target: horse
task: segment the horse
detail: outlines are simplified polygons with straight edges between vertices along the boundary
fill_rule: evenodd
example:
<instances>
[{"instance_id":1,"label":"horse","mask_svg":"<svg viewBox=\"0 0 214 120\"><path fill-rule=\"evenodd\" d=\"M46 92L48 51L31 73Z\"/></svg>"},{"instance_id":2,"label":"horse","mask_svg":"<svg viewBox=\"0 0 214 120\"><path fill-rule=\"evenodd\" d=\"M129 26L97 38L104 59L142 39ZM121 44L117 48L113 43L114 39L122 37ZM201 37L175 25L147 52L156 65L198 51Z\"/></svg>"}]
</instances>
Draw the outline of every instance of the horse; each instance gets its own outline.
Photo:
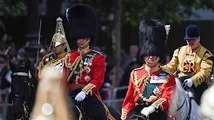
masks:
<instances>
[{"instance_id":1,"label":"horse","mask_svg":"<svg viewBox=\"0 0 214 120\"><path fill-rule=\"evenodd\" d=\"M170 104L169 107L169 113L174 119L179 120L199 120L198 107L198 105L194 99L193 93L192 93L190 88L188 88L185 90L182 85L182 83L180 79L176 78L176 87L174 95L172 95L172 99Z\"/></svg>"},{"instance_id":2,"label":"horse","mask_svg":"<svg viewBox=\"0 0 214 120\"><path fill-rule=\"evenodd\" d=\"M214 100L213 102L214 97L213 95L214 89L214 83L212 83L212 85L205 91L204 92L202 95L201 102L200 107L199 105L199 110L200 120L214 120Z\"/></svg>"},{"instance_id":3,"label":"horse","mask_svg":"<svg viewBox=\"0 0 214 120\"><path fill-rule=\"evenodd\" d=\"M154 113L152 116L146 116L142 114L141 113L142 108L143 110L143 106L137 106L132 110L131 110L128 116L127 120L156 120L157 118L157 117L162 119L160 120L166 120L167 118L166 113L163 112L165 111L155 112Z\"/></svg>"},{"instance_id":4,"label":"horse","mask_svg":"<svg viewBox=\"0 0 214 120\"><path fill-rule=\"evenodd\" d=\"M36 93L37 81L35 76L30 68L30 63L29 59L28 59L20 65L17 65L9 61L10 68L12 72L11 76L12 82L11 80L11 85L12 103L12 107L11 109L12 111L9 116L13 118L7 118L11 120L14 119L26 120L28 119L32 109L32 107L34 103L35 93Z\"/></svg>"},{"instance_id":5,"label":"horse","mask_svg":"<svg viewBox=\"0 0 214 120\"><path fill-rule=\"evenodd\" d=\"M47 66L49 67L44 67L41 72L40 79L37 90L36 99L30 119L33 120L75 120L74 115L72 115L72 111L69 108L70 100L69 102L68 96L64 87L62 83L63 75L60 71L60 69L58 69L53 66Z\"/></svg>"},{"instance_id":6,"label":"horse","mask_svg":"<svg viewBox=\"0 0 214 120\"><path fill-rule=\"evenodd\" d=\"M86 108L87 110L87 106L85 106L85 101L78 102L75 100L74 99L77 93L78 93L82 90L80 89L78 89L69 94L70 98L72 102L72 104L70 104L70 107L73 111L75 118L77 118L79 120L95 120L96 117L88 114L85 111ZM115 110L115 109L110 106L108 106L103 103L103 105L107 111L105 112L107 112L107 116L108 120L120 120L120 116L119 112ZM85 98L88 99L92 99L90 98Z\"/></svg>"}]
</instances>

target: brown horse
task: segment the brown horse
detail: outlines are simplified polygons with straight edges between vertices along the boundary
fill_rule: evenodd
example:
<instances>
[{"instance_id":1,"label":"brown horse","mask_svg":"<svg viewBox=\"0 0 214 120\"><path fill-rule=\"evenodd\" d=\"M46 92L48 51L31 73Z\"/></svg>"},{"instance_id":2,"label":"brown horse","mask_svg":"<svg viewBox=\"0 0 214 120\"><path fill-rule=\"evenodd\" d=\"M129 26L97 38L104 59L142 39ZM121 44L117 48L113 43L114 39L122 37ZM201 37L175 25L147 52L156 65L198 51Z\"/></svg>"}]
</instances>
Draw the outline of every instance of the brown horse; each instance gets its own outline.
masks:
<instances>
[{"instance_id":1,"label":"brown horse","mask_svg":"<svg viewBox=\"0 0 214 120\"><path fill-rule=\"evenodd\" d=\"M7 119L9 120L13 120L17 119L22 120L28 120L34 103L35 93L36 93L37 81L35 77L35 76L30 68L30 62L28 59L19 65L17 65L11 62L9 62L11 71L12 71L11 77L12 79L11 86L12 100L13 106L7 109L11 112L8 115Z\"/></svg>"}]
</instances>

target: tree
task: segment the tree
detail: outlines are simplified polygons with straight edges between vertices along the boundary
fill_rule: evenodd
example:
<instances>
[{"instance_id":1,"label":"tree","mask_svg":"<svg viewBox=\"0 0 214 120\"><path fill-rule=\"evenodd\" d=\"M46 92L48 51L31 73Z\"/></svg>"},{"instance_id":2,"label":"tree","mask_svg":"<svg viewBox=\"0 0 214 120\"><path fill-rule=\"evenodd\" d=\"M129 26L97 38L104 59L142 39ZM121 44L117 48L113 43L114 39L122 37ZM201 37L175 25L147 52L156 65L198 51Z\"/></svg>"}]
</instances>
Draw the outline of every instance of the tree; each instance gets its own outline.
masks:
<instances>
[{"instance_id":1,"label":"tree","mask_svg":"<svg viewBox=\"0 0 214 120\"><path fill-rule=\"evenodd\" d=\"M26 9L27 11L27 7L26 4L22 1L24 0L0 0L0 16L2 16L0 17L4 16L5 20L6 19L9 17L13 17L22 16L27 14ZM3 36L1 35L4 31L5 33L5 25L3 19L2 21L2 17L1 19L0 20L0 30L1 28L0 35Z\"/></svg>"},{"instance_id":2,"label":"tree","mask_svg":"<svg viewBox=\"0 0 214 120\"><path fill-rule=\"evenodd\" d=\"M27 11L27 7L24 1L25 0L0 0L0 16L10 17L14 17L24 15L28 14L26 13Z\"/></svg>"}]
</instances>

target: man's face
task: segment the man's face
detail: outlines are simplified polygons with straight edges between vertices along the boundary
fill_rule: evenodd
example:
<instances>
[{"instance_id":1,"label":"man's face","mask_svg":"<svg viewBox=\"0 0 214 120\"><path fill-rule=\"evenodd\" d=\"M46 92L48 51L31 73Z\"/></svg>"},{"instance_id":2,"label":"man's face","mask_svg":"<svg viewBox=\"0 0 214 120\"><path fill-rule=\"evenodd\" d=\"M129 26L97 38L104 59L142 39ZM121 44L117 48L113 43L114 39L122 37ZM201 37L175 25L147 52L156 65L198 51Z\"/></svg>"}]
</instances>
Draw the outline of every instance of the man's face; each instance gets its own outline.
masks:
<instances>
[{"instance_id":1,"label":"man's face","mask_svg":"<svg viewBox=\"0 0 214 120\"><path fill-rule=\"evenodd\" d=\"M149 55L151 56L145 56L144 59L145 62L148 67L152 68L156 66L159 62L160 58L157 56Z\"/></svg>"},{"instance_id":2,"label":"man's face","mask_svg":"<svg viewBox=\"0 0 214 120\"><path fill-rule=\"evenodd\" d=\"M64 50L66 46L64 42L63 44L61 44L55 47L53 47L52 51L57 54L58 53L62 53L60 52L64 51Z\"/></svg>"},{"instance_id":3,"label":"man's face","mask_svg":"<svg viewBox=\"0 0 214 120\"><path fill-rule=\"evenodd\" d=\"M90 39L86 37L82 37L84 38L77 38L77 45L80 50L82 50L88 47L89 45Z\"/></svg>"},{"instance_id":4,"label":"man's face","mask_svg":"<svg viewBox=\"0 0 214 120\"><path fill-rule=\"evenodd\" d=\"M200 38L195 39L187 40L186 39L187 45L189 45L193 51L195 49L199 46L200 42Z\"/></svg>"}]
</instances>

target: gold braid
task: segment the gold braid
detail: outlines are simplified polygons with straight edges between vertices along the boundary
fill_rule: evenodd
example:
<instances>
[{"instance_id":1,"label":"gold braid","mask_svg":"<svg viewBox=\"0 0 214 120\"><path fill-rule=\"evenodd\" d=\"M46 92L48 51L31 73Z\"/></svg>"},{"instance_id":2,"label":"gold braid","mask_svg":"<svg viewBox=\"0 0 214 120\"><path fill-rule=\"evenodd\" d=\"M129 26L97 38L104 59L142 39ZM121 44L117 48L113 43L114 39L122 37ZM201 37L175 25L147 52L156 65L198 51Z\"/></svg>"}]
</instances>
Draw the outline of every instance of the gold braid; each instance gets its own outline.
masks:
<instances>
[{"instance_id":1,"label":"gold braid","mask_svg":"<svg viewBox=\"0 0 214 120\"><path fill-rule=\"evenodd\" d=\"M80 54L75 60L73 64L70 66L66 66L71 69L71 72L68 78L67 77L67 81L69 81L71 77L72 76L74 71L76 68L78 64L76 63L80 63L79 62L82 58L82 56ZM66 62L67 64L67 61Z\"/></svg>"}]
</instances>

